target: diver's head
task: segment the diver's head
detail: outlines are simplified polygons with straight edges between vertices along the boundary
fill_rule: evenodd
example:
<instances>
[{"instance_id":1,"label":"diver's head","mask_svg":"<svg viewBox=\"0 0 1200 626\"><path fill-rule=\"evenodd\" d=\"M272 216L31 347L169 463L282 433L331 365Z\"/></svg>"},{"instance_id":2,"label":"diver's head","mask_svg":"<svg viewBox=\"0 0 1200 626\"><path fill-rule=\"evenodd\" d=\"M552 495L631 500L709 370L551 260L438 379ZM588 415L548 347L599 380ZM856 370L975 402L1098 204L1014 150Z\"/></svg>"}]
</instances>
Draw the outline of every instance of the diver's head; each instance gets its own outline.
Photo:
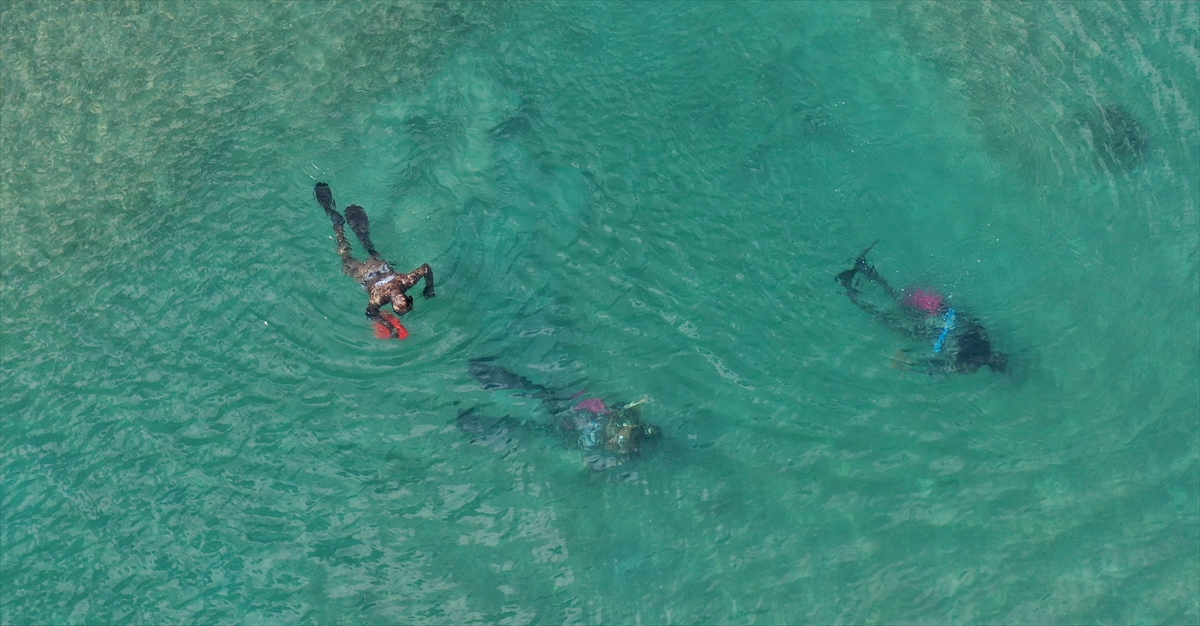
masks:
<instances>
[{"instance_id":1,"label":"diver's head","mask_svg":"<svg viewBox=\"0 0 1200 626\"><path fill-rule=\"evenodd\" d=\"M617 410L610 414L604 428L603 438L605 447L618 457L631 458L638 456L641 450L640 446L643 440L655 438L661 434L661 429L654 425L642 422L640 418L640 407L636 405L631 405Z\"/></svg>"},{"instance_id":2,"label":"diver's head","mask_svg":"<svg viewBox=\"0 0 1200 626\"><path fill-rule=\"evenodd\" d=\"M638 439L638 425L627 422L610 421L609 426L605 430L605 447L611 452L620 457L630 457L637 456L640 451Z\"/></svg>"},{"instance_id":3,"label":"diver's head","mask_svg":"<svg viewBox=\"0 0 1200 626\"><path fill-rule=\"evenodd\" d=\"M398 293L393 296L391 301L392 303L393 309L397 315L402 315L407 313L413 309L413 297L405 293Z\"/></svg>"}]
</instances>

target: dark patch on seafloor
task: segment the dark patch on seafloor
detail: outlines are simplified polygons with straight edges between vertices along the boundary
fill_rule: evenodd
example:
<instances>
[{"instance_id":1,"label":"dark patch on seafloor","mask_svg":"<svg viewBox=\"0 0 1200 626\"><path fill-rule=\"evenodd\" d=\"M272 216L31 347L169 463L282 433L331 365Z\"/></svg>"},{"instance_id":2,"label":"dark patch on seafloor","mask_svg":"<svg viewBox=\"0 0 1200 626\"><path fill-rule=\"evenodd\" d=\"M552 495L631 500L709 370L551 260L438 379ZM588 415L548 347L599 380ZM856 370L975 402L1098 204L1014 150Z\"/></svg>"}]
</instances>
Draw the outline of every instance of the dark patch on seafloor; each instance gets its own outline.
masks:
<instances>
[{"instance_id":1,"label":"dark patch on seafloor","mask_svg":"<svg viewBox=\"0 0 1200 626\"><path fill-rule=\"evenodd\" d=\"M1081 113L1074 116L1089 144L1106 166L1129 170L1145 162L1150 143L1150 137L1144 126L1123 106L1112 104L1099 105L1092 113Z\"/></svg>"}]
</instances>

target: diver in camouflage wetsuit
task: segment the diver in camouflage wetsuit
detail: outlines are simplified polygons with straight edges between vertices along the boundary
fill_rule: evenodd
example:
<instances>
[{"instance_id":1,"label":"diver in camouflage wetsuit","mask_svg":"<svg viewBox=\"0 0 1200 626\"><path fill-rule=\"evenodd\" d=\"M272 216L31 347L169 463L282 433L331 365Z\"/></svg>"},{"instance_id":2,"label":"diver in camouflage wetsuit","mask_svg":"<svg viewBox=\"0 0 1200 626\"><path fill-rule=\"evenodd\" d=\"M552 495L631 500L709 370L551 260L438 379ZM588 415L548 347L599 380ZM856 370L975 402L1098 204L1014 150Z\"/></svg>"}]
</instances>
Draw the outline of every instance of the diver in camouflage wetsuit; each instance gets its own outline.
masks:
<instances>
[{"instance_id":1,"label":"diver in camouflage wetsuit","mask_svg":"<svg viewBox=\"0 0 1200 626\"><path fill-rule=\"evenodd\" d=\"M366 312L367 317L387 328L393 338L400 338L401 327L386 316L380 313L380 308L390 303L397 316L402 316L412 310L413 298L405 293L422 279L426 280L422 295L426 298L435 297L434 278L430 266L426 264L407 274L395 272L390 263L382 259L371 242L367 215L361 206L353 205L346 208L344 217L338 212L329 185L319 181L315 186L314 195L331 220L338 244L338 252L342 259L344 272L362 285L367 292L369 300ZM351 246L344 233L344 226L347 221L369 255L365 262L353 258Z\"/></svg>"}]
</instances>

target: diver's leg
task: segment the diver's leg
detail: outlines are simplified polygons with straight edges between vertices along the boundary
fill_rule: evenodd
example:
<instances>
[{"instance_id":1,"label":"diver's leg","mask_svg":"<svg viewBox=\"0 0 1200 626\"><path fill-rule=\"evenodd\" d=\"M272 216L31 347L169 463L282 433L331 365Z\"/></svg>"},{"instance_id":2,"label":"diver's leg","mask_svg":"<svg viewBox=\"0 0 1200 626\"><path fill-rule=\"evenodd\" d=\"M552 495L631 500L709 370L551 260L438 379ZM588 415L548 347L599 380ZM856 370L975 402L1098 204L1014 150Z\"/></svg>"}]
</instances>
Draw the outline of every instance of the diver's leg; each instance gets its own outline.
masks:
<instances>
[{"instance_id":1,"label":"diver's leg","mask_svg":"<svg viewBox=\"0 0 1200 626\"><path fill-rule=\"evenodd\" d=\"M378 258L378 254L370 238L369 229L369 222L364 209L358 205L351 205L345 210L346 218L354 232L368 253L372 258Z\"/></svg>"},{"instance_id":2,"label":"diver's leg","mask_svg":"<svg viewBox=\"0 0 1200 626\"><path fill-rule=\"evenodd\" d=\"M472 358L469 363L469 370L471 374L481 385L484 390L515 390L533 392L545 392L546 388L533 382L526 378L494 363L494 357Z\"/></svg>"},{"instance_id":3,"label":"diver's leg","mask_svg":"<svg viewBox=\"0 0 1200 626\"><path fill-rule=\"evenodd\" d=\"M353 278L357 281L361 281L360 275L363 264L352 256L352 248L344 233L344 226L335 224L334 229L338 246L338 253L342 260L344 273Z\"/></svg>"},{"instance_id":4,"label":"diver's leg","mask_svg":"<svg viewBox=\"0 0 1200 626\"><path fill-rule=\"evenodd\" d=\"M319 182L315 185L314 192L314 196L330 218L335 228L342 226L346 221L341 214L337 212L336 205L329 187L326 183Z\"/></svg>"},{"instance_id":5,"label":"diver's leg","mask_svg":"<svg viewBox=\"0 0 1200 626\"><path fill-rule=\"evenodd\" d=\"M493 434L495 430L499 430L496 426L502 428L508 425L505 420L509 420L516 421L508 417L497 417L481 415L477 412L477 407L460 412L456 420L457 425L459 429L465 432L478 435L482 435Z\"/></svg>"},{"instance_id":6,"label":"diver's leg","mask_svg":"<svg viewBox=\"0 0 1200 626\"><path fill-rule=\"evenodd\" d=\"M855 270L869 280L881 286L888 295L894 299L899 300L901 297L899 293L887 283L887 281L876 271L874 267L864 262L862 268L856 266Z\"/></svg>"},{"instance_id":7,"label":"diver's leg","mask_svg":"<svg viewBox=\"0 0 1200 626\"><path fill-rule=\"evenodd\" d=\"M314 189L314 196L332 221L337 243L337 251L343 262L343 271L348 275L356 279L362 263L353 258L351 246L344 234L344 225L346 221L336 209L336 205L329 187L326 183L317 183Z\"/></svg>"},{"instance_id":8,"label":"diver's leg","mask_svg":"<svg viewBox=\"0 0 1200 626\"><path fill-rule=\"evenodd\" d=\"M456 421L458 428L465 433L472 435L470 443L492 448L501 452L511 449L519 444L520 437L538 429L536 425L527 424L509 416L499 417L481 415L473 408L468 410L460 412Z\"/></svg>"}]
</instances>

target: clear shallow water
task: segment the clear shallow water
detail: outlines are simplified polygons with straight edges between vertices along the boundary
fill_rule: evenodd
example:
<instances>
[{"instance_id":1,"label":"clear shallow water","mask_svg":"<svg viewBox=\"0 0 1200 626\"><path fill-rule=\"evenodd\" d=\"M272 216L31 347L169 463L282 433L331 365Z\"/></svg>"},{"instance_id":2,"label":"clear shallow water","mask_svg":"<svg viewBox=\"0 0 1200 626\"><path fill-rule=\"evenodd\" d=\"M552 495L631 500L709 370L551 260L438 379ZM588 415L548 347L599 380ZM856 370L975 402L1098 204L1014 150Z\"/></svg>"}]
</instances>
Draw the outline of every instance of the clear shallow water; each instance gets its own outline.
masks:
<instances>
[{"instance_id":1,"label":"clear shallow water","mask_svg":"<svg viewBox=\"0 0 1200 626\"><path fill-rule=\"evenodd\" d=\"M12 5L3 12L2 314L3 542L0 611L4 623L313 622L859 623L866 622L1200 622L1200 246L1199 15L1195 4L537 4L525 6L164 3L153 5ZM622 472L586 473L579 454L540 440L505 454L469 444L452 422L462 408L537 419L535 402L481 391L466 362L486 354L538 382L610 397L654 399L645 414L666 432L659 450ZM1012 374L929 379L888 368L902 340L877 327L836 290L832 277L876 237L875 261L890 281L938 285L982 319L1015 363ZM440 296L416 304L405 343L376 341L362 313L363 293L340 273L327 221L310 196L314 177L329 182L341 203L366 206L380 251L401 266L434 265ZM1102 107L1133 119L1138 131L1104 133Z\"/></svg>"}]
</instances>

